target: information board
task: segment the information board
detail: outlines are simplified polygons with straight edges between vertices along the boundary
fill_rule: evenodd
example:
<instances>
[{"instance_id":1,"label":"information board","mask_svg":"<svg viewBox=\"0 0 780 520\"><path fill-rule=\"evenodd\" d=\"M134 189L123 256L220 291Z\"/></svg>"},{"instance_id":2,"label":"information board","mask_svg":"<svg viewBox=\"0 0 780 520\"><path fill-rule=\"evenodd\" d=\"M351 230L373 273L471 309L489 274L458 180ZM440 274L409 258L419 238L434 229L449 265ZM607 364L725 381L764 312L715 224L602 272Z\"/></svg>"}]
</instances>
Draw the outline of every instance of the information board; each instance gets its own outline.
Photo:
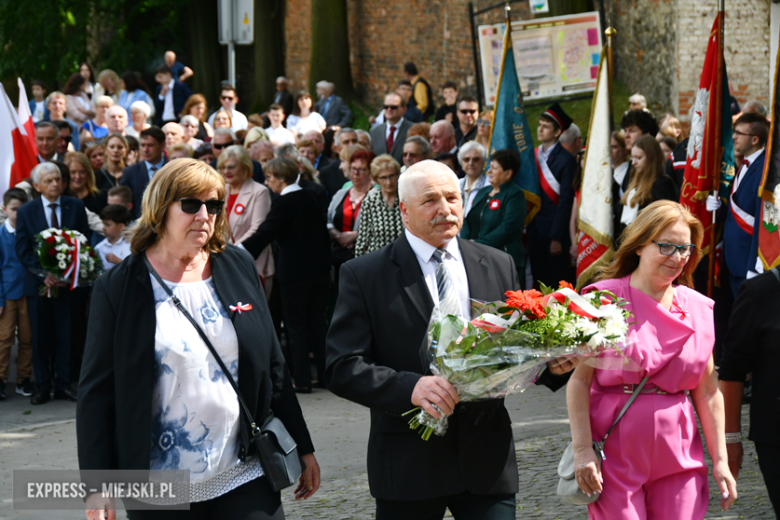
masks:
<instances>
[{"instance_id":1,"label":"information board","mask_svg":"<svg viewBox=\"0 0 780 520\"><path fill-rule=\"evenodd\" d=\"M557 97L595 90L602 43L600 19L598 11L574 15L512 22L512 39L518 78L524 98L528 100ZM478 26L480 56L486 105L493 106L500 72L505 23Z\"/></svg>"}]
</instances>

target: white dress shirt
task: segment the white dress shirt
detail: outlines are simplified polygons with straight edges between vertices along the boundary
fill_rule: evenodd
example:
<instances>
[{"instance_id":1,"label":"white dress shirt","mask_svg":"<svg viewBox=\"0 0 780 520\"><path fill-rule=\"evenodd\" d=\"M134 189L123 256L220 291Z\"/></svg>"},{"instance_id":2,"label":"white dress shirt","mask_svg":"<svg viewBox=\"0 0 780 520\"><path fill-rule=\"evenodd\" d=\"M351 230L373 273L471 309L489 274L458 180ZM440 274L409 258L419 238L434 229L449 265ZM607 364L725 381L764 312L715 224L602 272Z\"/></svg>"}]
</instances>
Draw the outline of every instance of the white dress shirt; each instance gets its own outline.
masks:
<instances>
[{"instance_id":1,"label":"white dress shirt","mask_svg":"<svg viewBox=\"0 0 780 520\"><path fill-rule=\"evenodd\" d=\"M295 137L293 133L282 125L275 129L272 126L264 130L269 135L269 140L277 146L289 143L295 144Z\"/></svg>"},{"instance_id":2,"label":"white dress shirt","mask_svg":"<svg viewBox=\"0 0 780 520\"><path fill-rule=\"evenodd\" d=\"M41 196L40 199L43 205L46 220L49 228L53 227L52 226L51 221L52 210L48 205L53 203L51 202L43 196ZM56 215L60 230L63 224L62 220L61 203L61 197L58 197L54 203L57 204L56 209Z\"/></svg>"},{"instance_id":3,"label":"white dress shirt","mask_svg":"<svg viewBox=\"0 0 780 520\"><path fill-rule=\"evenodd\" d=\"M14 235L16 234L16 231L12 224L10 223L10 219L7 219L5 222L5 226L8 232Z\"/></svg>"},{"instance_id":4,"label":"white dress shirt","mask_svg":"<svg viewBox=\"0 0 780 520\"><path fill-rule=\"evenodd\" d=\"M461 307L462 316L471 320L471 306L467 275L458 244L457 239L452 239L446 246L446 253L444 257L444 265L448 272L451 281L457 291ZM434 304L439 303L439 298L436 277L438 262L432 257L437 248L412 234L409 230L405 228L405 235L418 261Z\"/></svg>"},{"instance_id":5,"label":"white dress shirt","mask_svg":"<svg viewBox=\"0 0 780 520\"><path fill-rule=\"evenodd\" d=\"M555 143L546 150L545 151L543 146L542 145L541 154L543 159L547 162L551 153L555 148L558 144L557 140L556 143Z\"/></svg>"},{"instance_id":6,"label":"white dress shirt","mask_svg":"<svg viewBox=\"0 0 780 520\"><path fill-rule=\"evenodd\" d=\"M173 96L173 91L175 83L173 78L168 85L168 89L164 96L158 96L160 100L164 100L164 107L162 117L162 121L171 121L179 119L175 116Z\"/></svg>"},{"instance_id":7,"label":"white dress shirt","mask_svg":"<svg viewBox=\"0 0 780 520\"><path fill-rule=\"evenodd\" d=\"M130 247L130 243L126 240L124 236L120 236L118 240L113 245L107 237L95 246L95 251L99 254L102 261L104 270L106 271L119 264L114 264L108 261L107 256L109 254L113 254L121 260L123 260L132 254Z\"/></svg>"},{"instance_id":8,"label":"white dress shirt","mask_svg":"<svg viewBox=\"0 0 780 520\"><path fill-rule=\"evenodd\" d=\"M759 156L766 150L762 148L749 156L743 159L748 162L748 165L743 165L738 169L734 179L733 184L732 193L736 191L741 181L746 173L748 169Z\"/></svg>"}]
</instances>

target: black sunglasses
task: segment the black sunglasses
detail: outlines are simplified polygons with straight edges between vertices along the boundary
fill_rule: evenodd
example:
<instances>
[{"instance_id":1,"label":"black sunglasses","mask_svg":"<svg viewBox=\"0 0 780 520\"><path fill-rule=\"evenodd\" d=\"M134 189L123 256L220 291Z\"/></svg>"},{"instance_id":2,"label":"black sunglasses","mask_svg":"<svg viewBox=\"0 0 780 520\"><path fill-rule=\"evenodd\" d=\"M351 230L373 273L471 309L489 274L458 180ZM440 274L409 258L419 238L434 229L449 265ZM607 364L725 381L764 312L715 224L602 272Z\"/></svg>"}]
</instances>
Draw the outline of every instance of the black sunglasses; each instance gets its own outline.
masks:
<instances>
[{"instance_id":1,"label":"black sunglasses","mask_svg":"<svg viewBox=\"0 0 780 520\"><path fill-rule=\"evenodd\" d=\"M473 114L477 112L477 110L469 109L459 109L460 113L465 114Z\"/></svg>"},{"instance_id":2,"label":"black sunglasses","mask_svg":"<svg viewBox=\"0 0 780 520\"><path fill-rule=\"evenodd\" d=\"M232 141L222 144L213 143L211 144L212 148L218 149L222 149L226 147L230 146L234 144L234 141Z\"/></svg>"},{"instance_id":3,"label":"black sunglasses","mask_svg":"<svg viewBox=\"0 0 780 520\"><path fill-rule=\"evenodd\" d=\"M218 215L221 211L224 205L224 201L222 200L215 199L204 201L194 198L178 198L173 201L180 201L182 211L189 214L195 214L199 212L202 205L205 204L206 206L207 213L213 215Z\"/></svg>"},{"instance_id":4,"label":"black sunglasses","mask_svg":"<svg viewBox=\"0 0 780 520\"><path fill-rule=\"evenodd\" d=\"M390 110L390 109L394 110L399 108L399 106L397 105L384 105L384 109L386 110Z\"/></svg>"}]
</instances>

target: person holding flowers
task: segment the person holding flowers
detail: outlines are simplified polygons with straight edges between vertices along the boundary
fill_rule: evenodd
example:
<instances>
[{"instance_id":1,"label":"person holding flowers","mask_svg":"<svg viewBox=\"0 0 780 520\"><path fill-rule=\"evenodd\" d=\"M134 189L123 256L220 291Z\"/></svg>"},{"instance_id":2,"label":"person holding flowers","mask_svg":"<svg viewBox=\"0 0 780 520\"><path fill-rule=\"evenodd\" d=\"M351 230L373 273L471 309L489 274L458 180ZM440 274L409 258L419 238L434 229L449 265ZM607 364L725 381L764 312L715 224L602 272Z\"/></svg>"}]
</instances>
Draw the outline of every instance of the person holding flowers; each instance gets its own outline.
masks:
<instances>
[{"instance_id":1,"label":"person holding flowers","mask_svg":"<svg viewBox=\"0 0 780 520\"><path fill-rule=\"evenodd\" d=\"M515 495L519 489L518 477L511 423L502 398L461 404L455 388L444 379L431 374L420 354L435 304L447 314L471 317L471 299L494 301L503 299L506 291L519 289L518 273L511 256L494 248L457 238L462 225L463 206L457 176L445 165L428 159L412 166L399 177L398 194L405 231L389 246L341 265L339 294L327 340L326 384L335 394L370 408L371 416L367 463L370 493L376 499L376 520L442 518L447 507L458 520L515 519ZM449 414L448 432L425 441L410 426L403 414L416 405L437 418ZM563 386L574 363L553 361L537 380L554 390Z\"/></svg>"},{"instance_id":2,"label":"person holding flowers","mask_svg":"<svg viewBox=\"0 0 780 520\"><path fill-rule=\"evenodd\" d=\"M526 255L522 240L527 209L524 191L513 180L520 168L520 156L513 150L505 149L494 152L490 158L490 168L487 175L489 184L477 193L471 209L464 220L461 236L464 239L487 245L506 252L512 256L522 285L524 279Z\"/></svg>"},{"instance_id":3,"label":"person holding flowers","mask_svg":"<svg viewBox=\"0 0 780 520\"><path fill-rule=\"evenodd\" d=\"M59 168L54 163L40 163L31 171L31 179L34 189L40 193L41 197L22 206L17 212L16 249L17 255L25 269L24 294L27 298L28 308L32 333L34 374L37 387L31 398L32 405L43 404L49 401L53 389L55 399L77 400L77 393L70 388L71 378L70 358L71 354L72 324L85 315L85 300L80 290L70 291L68 285L41 267L34 236L50 228L67 229L80 232L88 239L91 235L84 203L76 198L62 195L64 188ZM61 287L56 298L39 295L41 286L51 289ZM53 350L55 374L50 373L49 364Z\"/></svg>"},{"instance_id":4,"label":"person holding flowers","mask_svg":"<svg viewBox=\"0 0 780 520\"><path fill-rule=\"evenodd\" d=\"M628 333L629 345L623 353L629 360L628 365L618 364L618 368L580 363L574 373L567 388L567 401L571 426L576 482L586 494L599 493L599 499L588 506L589 518L596 520L617 518L658 520L671 518L702 519L708 511L708 473L696 419L698 415L713 464L713 475L721 494L721 506L727 510L737 497L736 484L728 465L724 427L724 407L712 356L714 340L713 301L692 290L692 276L700 257L699 249L703 235L702 225L688 210L676 202L656 201L645 208L625 231L614 261L603 271L598 282L586 289L607 290L628 302L625 308L635 316ZM605 443L601 461L592 447L593 441L601 441L638 384L647 377L647 382Z\"/></svg>"}]
</instances>

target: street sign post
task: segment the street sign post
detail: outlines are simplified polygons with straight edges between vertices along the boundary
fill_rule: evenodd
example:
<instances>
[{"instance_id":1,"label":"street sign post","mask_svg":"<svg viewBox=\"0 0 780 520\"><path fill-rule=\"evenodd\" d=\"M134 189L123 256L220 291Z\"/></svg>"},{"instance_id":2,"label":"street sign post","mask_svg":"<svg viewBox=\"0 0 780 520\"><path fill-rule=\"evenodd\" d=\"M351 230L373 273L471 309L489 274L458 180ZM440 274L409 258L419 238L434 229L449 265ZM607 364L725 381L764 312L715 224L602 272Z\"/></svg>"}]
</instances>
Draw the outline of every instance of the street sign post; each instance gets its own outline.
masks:
<instances>
[{"instance_id":1,"label":"street sign post","mask_svg":"<svg viewBox=\"0 0 780 520\"><path fill-rule=\"evenodd\" d=\"M235 45L251 45L254 41L254 0L218 0L219 43L228 46L228 74L231 85L236 86L235 62Z\"/></svg>"}]
</instances>

